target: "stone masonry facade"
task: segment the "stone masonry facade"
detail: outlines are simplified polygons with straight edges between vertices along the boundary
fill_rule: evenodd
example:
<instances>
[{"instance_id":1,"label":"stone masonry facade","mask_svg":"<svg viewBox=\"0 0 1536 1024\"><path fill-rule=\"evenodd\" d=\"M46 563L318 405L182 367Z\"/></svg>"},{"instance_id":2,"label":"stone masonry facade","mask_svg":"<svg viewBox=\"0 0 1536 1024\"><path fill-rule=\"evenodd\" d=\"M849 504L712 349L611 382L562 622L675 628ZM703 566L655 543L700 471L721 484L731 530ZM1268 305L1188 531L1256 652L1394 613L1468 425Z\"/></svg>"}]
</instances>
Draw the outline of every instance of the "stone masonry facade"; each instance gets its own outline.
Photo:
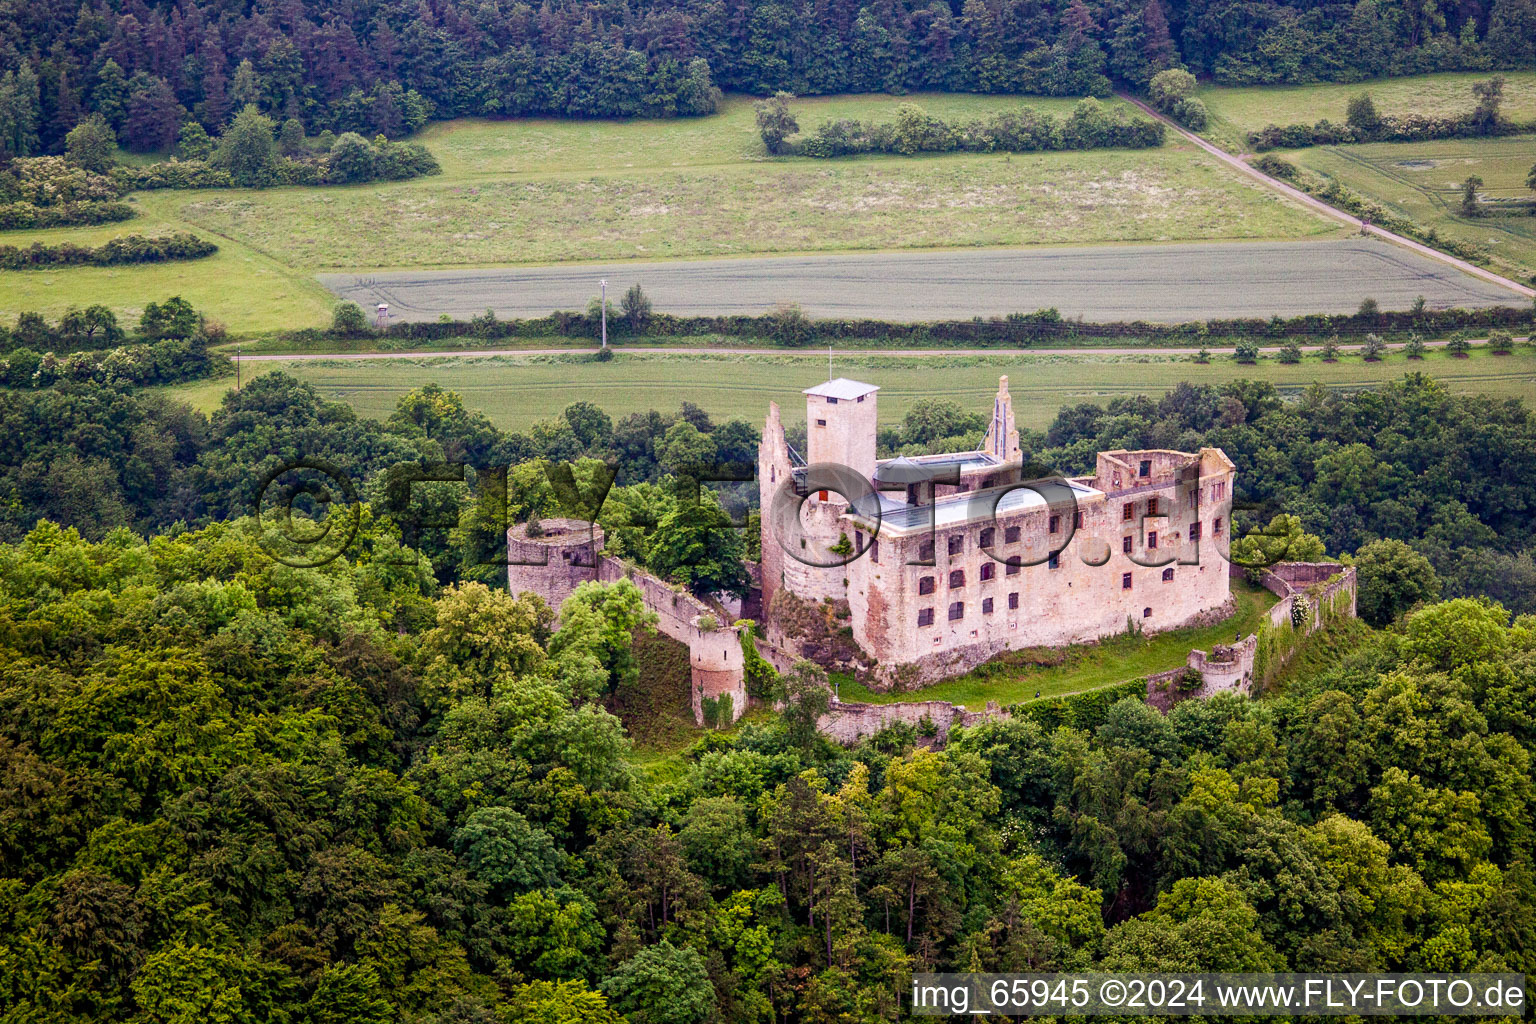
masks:
<instances>
[{"instance_id":1,"label":"stone masonry facade","mask_svg":"<svg viewBox=\"0 0 1536 1024\"><path fill-rule=\"evenodd\" d=\"M908 685L957 674L1010 649L1084 643L1132 628L1151 633L1217 621L1233 609L1226 558L1234 466L1216 447L1193 453L1162 450L1100 452L1093 475L1043 484L1023 481L1017 430L1005 376L1000 383L982 450L876 461L874 429L877 387L852 381L834 380L807 391L808 446L801 466L785 442L779 407L771 404L760 451L764 608L779 587L811 601L847 601L855 641L868 660L877 687L900 679ZM869 481L861 495L840 493L857 488L820 469L830 461Z\"/></svg>"}]
</instances>

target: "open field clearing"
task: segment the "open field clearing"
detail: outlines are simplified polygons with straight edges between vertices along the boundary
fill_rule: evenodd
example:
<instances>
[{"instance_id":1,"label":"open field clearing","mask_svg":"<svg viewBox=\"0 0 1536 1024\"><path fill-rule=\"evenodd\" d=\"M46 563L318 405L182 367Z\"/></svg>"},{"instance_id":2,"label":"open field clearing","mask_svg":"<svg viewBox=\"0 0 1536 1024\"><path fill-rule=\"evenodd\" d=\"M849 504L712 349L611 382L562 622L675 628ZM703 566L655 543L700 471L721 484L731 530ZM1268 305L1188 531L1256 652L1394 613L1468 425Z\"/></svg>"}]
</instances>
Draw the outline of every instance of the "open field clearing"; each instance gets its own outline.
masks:
<instances>
[{"instance_id":1,"label":"open field clearing","mask_svg":"<svg viewBox=\"0 0 1536 1024\"><path fill-rule=\"evenodd\" d=\"M688 399L720 419L739 417L760 421L770 400L780 402L789 423L801 418L804 406L799 391L827 379L826 354L672 355L620 355L608 362L592 362L582 355L559 355L246 363L244 379L279 370L315 384L325 396L350 403L361 415L385 419L403 394L430 381L463 394L466 402L504 429L525 429L579 400L593 401L613 417L653 409L672 410ZM1008 374L1020 426L1043 430L1064 405L1136 394L1158 396L1182 381L1217 383L1235 379L1265 380L1294 392L1315 382L1346 389L1369 387L1417 370L1438 377L1454 392L1536 399L1536 352L1527 346L1499 358L1480 351L1463 360L1432 351L1422 362L1395 355L1373 364L1352 356L1331 365L1314 356L1290 367L1268 359L1247 367L1225 357L1202 367L1181 356L1023 355L918 358L837 356L832 374L859 377L879 385L882 423L896 423L919 398L949 398L979 410L990 407L999 374ZM166 389L206 411L215 408L234 379Z\"/></svg>"},{"instance_id":2,"label":"open field clearing","mask_svg":"<svg viewBox=\"0 0 1536 1024\"><path fill-rule=\"evenodd\" d=\"M531 118L511 121L464 119L434 124L415 137L431 149L448 177L687 167L753 162L787 162L767 155L755 124L754 97L734 95L725 98L716 114L702 118L603 120ZM803 132L812 132L820 122L837 119L892 121L900 104L913 103L945 121L962 122L1026 108L1064 119L1079 101L1071 98L934 93L918 93L905 96L861 95L797 98L791 105ZM1132 108L1113 98L1100 101L1108 108Z\"/></svg>"},{"instance_id":3,"label":"open field clearing","mask_svg":"<svg viewBox=\"0 0 1536 1024\"><path fill-rule=\"evenodd\" d=\"M841 681L841 698L846 701L878 703L941 700L980 710L991 700L1003 705L1034 699L1062 696L1100 688L1184 665L1191 648L1209 649L1213 643L1230 643L1235 634L1245 636L1256 631L1277 598L1269 592L1234 579L1231 587L1238 609L1225 621L1207 627L1171 631L1153 636L1114 636L1092 645L1069 648L1067 662L1059 666L1023 666L1008 674L973 673L919 689L896 693L874 693L846 676Z\"/></svg>"},{"instance_id":4,"label":"open field clearing","mask_svg":"<svg viewBox=\"0 0 1536 1024\"><path fill-rule=\"evenodd\" d=\"M309 273L300 272L250 248L189 225L162 211L161 202L171 195L150 193L136 199L142 215L129 221L99 227L0 232L0 244L24 247L37 242L98 246L112 238L131 234L160 235L189 230L218 244L221 250L211 257L189 261L103 267L76 267L0 272L0 310L8 324L19 311L37 311L54 319L70 306L105 304L125 323L135 323L145 303L179 295L236 333L289 329L328 322L334 299Z\"/></svg>"},{"instance_id":5,"label":"open field clearing","mask_svg":"<svg viewBox=\"0 0 1536 1024\"><path fill-rule=\"evenodd\" d=\"M369 307L388 302L392 318L408 320L467 319L491 307L501 318L538 317L554 309L585 310L600 278L608 278L612 297L638 282L659 311L683 315L761 314L794 302L812 316L910 321L957 320L1053 307L1066 316L1098 321L1139 320L1177 322L1208 318L1354 312L1365 297L1375 298L1384 309L1406 309L1420 296L1434 309L1523 303L1523 297L1385 241L1356 238L1308 242L1111 246L932 253L884 253L538 268L407 272L320 276L341 297Z\"/></svg>"},{"instance_id":6,"label":"open field clearing","mask_svg":"<svg viewBox=\"0 0 1536 1024\"><path fill-rule=\"evenodd\" d=\"M1494 269L1524 282L1536 274L1536 217L1520 214L1466 218L1459 213L1462 180L1473 174L1484 179L1480 194L1486 199L1529 199L1533 195L1524 182L1536 160L1536 134L1498 138L1367 144L1315 148L1286 152L1284 157L1312 170L1337 179L1341 184L1444 236L1486 247L1496 262Z\"/></svg>"},{"instance_id":7,"label":"open field clearing","mask_svg":"<svg viewBox=\"0 0 1536 1024\"><path fill-rule=\"evenodd\" d=\"M1231 172L1191 146L1175 143L1156 151L1104 151L1011 155L946 154L920 158L872 157L835 161L767 157L757 134L750 98L732 97L710 118L651 121L470 120L435 124L420 136L444 166L443 175L406 182L348 187L146 192L132 197L141 216L120 226L0 233L4 244L99 240L117 234L191 230L216 241L223 251L215 259L185 264L0 274L0 308L59 314L69 305L102 302L131 318L145 301L180 293L238 332L262 332L323 324L332 300L313 278L315 271L660 259L777 253L1233 239L1302 239L1337 235L1337 227ZM1063 116L1075 100L961 95L919 95L905 98L858 96L796 101L795 109L806 130L833 116L888 120L902 101L916 101L934 114L958 121L1025 106Z\"/></svg>"},{"instance_id":8,"label":"open field clearing","mask_svg":"<svg viewBox=\"0 0 1536 1024\"><path fill-rule=\"evenodd\" d=\"M1215 159L1181 146L1159 150L1009 155L956 154L920 159L877 157L810 163L806 161L592 176L458 181L433 178L387 186L183 194L177 212L180 219L268 254L286 265L313 269L454 266L918 248L1147 241L1295 238L1335 234L1339 228L1263 188L1219 168Z\"/></svg>"},{"instance_id":9,"label":"open field clearing","mask_svg":"<svg viewBox=\"0 0 1536 1024\"><path fill-rule=\"evenodd\" d=\"M1203 133L1240 153L1246 147L1246 134L1271 124L1314 123L1322 118L1343 125L1350 97L1369 91L1378 111L1384 115L1448 116L1469 112L1475 105L1471 84L1491 77L1495 72L1482 73L1448 73L1373 80L1354 83L1325 83L1291 86L1230 87L1207 85L1195 93L1206 105L1213 119L1210 128ZM1506 79L1502 112L1511 120L1536 120L1536 72L1501 72Z\"/></svg>"}]
</instances>

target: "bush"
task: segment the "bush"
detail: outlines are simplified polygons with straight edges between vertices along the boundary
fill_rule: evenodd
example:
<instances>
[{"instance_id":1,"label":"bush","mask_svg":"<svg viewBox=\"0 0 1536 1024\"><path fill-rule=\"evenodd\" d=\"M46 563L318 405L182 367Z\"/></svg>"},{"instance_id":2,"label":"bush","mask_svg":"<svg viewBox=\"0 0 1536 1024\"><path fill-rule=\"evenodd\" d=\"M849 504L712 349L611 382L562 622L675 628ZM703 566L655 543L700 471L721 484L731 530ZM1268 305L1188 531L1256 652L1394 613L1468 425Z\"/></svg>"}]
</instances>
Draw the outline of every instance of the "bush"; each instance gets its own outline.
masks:
<instances>
[{"instance_id":1,"label":"bush","mask_svg":"<svg viewBox=\"0 0 1536 1024\"><path fill-rule=\"evenodd\" d=\"M369 329L367 317L362 308L355 302L346 301L338 304L333 313L332 330L345 337L356 337L366 334Z\"/></svg>"},{"instance_id":2,"label":"bush","mask_svg":"<svg viewBox=\"0 0 1536 1024\"><path fill-rule=\"evenodd\" d=\"M1187 71L1180 69L1168 69L1159 72L1152 77L1149 84L1149 94L1153 105L1166 113L1172 112L1176 104L1191 97L1197 84L1195 76Z\"/></svg>"},{"instance_id":3,"label":"bush","mask_svg":"<svg viewBox=\"0 0 1536 1024\"><path fill-rule=\"evenodd\" d=\"M377 155L373 145L356 133L348 132L339 136L331 150L326 163L325 182L343 184L373 180L377 172Z\"/></svg>"},{"instance_id":4,"label":"bush","mask_svg":"<svg viewBox=\"0 0 1536 1024\"><path fill-rule=\"evenodd\" d=\"M36 243L25 249L9 246L0 246L0 269L17 270L76 265L107 266L189 260L206 257L218 251L218 246L185 231L167 236L149 237L130 235L112 239L97 248L81 247L67 242L54 245Z\"/></svg>"},{"instance_id":5,"label":"bush","mask_svg":"<svg viewBox=\"0 0 1536 1024\"><path fill-rule=\"evenodd\" d=\"M1495 330L1490 332L1487 345L1492 354L1507 355L1511 353L1513 348L1513 337L1509 332L1501 330Z\"/></svg>"},{"instance_id":6,"label":"bush","mask_svg":"<svg viewBox=\"0 0 1536 1024\"><path fill-rule=\"evenodd\" d=\"M1381 360L1386 351L1386 343L1380 336L1374 333L1370 333L1366 335L1363 354L1366 361L1373 362Z\"/></svg>"},{"instance_id":7,"label":"bush","mask_svg":"<svg viewBox=\"0 0 1536 1024\"><path fill-rule=\"evenodd\" d=\"M1170 114L1184 126L1194 131L1201 131L1207 127L1209 119L1207 108L1202 101L1196 98L1190 98L1177 102Z\"/></svg>"},{"instance_id":8,"label":"bush","mask_svg":"<svg viewBox=\"0 0 1536 1024\"><path fill-rule=\"evenodd\" d=\"M798 347L808 343L815 336L815 326L797 304L778 307L768 318L768 332L770 337L781 344Z\"/></svg>"},{"instance_id":9,"label":"bush","mask_svg":"<svg viewBox=\"0 0 1536 1024\"><path fill-rule=\"evenodd\" d=\"M214 143L202 125L194 120L182 126L178 135L178 140L175 152L177 157L184 161L206 161L213 155Z\"/></svg>"},{"instance_id":10,"label":"bush","mask_svg":"<svg viewBox=\"0 0 1536 1024\"><path fill-rule=\"evenodd\" d=\"M1381 130L1382 120L1369 93L1365 92L1352 97L1348 102L1346 118L1346 124L1363 138L1372 138Z\"/></svg>"},{"instance_id":11,"label":"bush","mask_svg":"<svg viewBox=\"0 0 1536 1024\"><path fill-rule=\"evenodd\" d=\"M92 114L73 128L66 136L66 159L71 165L100 174L108 173L115 161L114 155L117 145L116 135L111 127L100 114Z\"/></svg>"},{"instance_id":12,"label":"bush","mask_svg":"<svg viewBox=\"0 0 1536 1024\"><path fill-rule=\"evenodd\" d=\"M1257 362L1260 355L1258 343L1252 340L1244 340L1236 343L1234 357L1237 362L1245 364L1253 364Z\"/></svg>"},{"instance_id":13,"label":"bush","mask_svg":"<svg viewBox=\"0 0 1536 1024\"><path fill-rule=\"evenodd\" d=\"M754 106L756 121L760 136L770 154L778 154L783 152L785 140L799 132L799 126L788 105L794 94L779 90L772 98L759 101Z\"/></svg>"},{"instance_id":14,"label":"bush","mask_svg":"<svg viewBox=\"0 0 1536 1024\"><path fill-rule=\"evenodd\" d=\"M626 325L631 333L641 333L650 322L652 315L652 305L639 283L634 283L622 296L620 306Z\"/></svg>"}]
</instances>

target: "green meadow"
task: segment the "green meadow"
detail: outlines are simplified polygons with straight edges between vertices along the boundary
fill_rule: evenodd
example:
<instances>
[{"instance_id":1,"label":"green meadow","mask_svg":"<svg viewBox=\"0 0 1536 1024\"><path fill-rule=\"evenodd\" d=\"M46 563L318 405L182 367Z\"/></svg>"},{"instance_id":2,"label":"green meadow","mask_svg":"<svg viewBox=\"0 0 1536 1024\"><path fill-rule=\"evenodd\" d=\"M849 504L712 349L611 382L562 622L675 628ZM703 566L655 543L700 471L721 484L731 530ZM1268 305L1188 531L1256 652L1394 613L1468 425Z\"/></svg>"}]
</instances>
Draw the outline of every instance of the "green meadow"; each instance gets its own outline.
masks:
<instances>
[{"instance_id":1,"label":"green meadow","mask_svg":"<svg viewBox=\"0 0 1536 1024\"><path fill-rule=\"evenodd\" d=\"M1343 125L1350 97L1369 91L1378 112L1385 115L1449 116L1469 112L1475 105L1471 84L1489 78L1494 72L1480 73L1443 73L1345 83L1318 83L1309 85L1234 87L1206 85L1195 93L1205 103L1213 119L1205 134L1237 153L1246 148L1246 134L1271 124L1312 123L1324 119ZM1501 72L1505 78L1503 115L1514 120L1536 121L1536 71Z\"/></svg>"},{"instance_id":2,"label":"green meadow","mask_svg":"<svg viewBox=\"0 0 1536 1024\"><path fill-rule=\"evenodd\" d=\"M1493 269L1525 282L1536 278L1536 216L1529 215L1536 207L1518 201L1536 201L1536 197L1525 181L1536 162L1536 134L1505 137L1319 147L1283 153L1284 158L1336 180L1395 213L1438 233L1441 237L1476 244L1489 253ZM1508 212L1468 218L1461 213L1462 181L1474 175L1484 180L1479 193L1484 200L1516 201Z\"/></svg>"},{"instance_id":3,"label":"green meadow","mask_svg":"<svg viewBox=\"0 0 1536 1024\"><path fill-rule=\"evenodd\" d=\"M146 192L132 197L140 216L109 228L0 232L0 244L94 240L118 234L190 230L218 242L220 255L188 264L0 273L0 310L35 309L54 317L70 305L103 303L131 317L147 302L180 293L237 332L258 333L323 324L333 300L312 277L317 271L496 265L951 247L1325 237L1338 227L1233 172L1190 145L1174 142L1158 150L866 157L832 161L768 157L758 139L749 98L732 97L710 118L651 121L470 120L434 124L420 136L445 168L441 175L405 182L340 187ZM917 94L909 97L861 96L795 102L804 128L830 117L891 118L900 102L917 102L933 113L958 120L1026 106L1065 115L1073 100Z\"/></svg>"},{"instance_id":4,"label":"green meadow","mask_svg":"<svg viewBox=\"0 0 1536 1024\"><path fill-rule=\"evenodd\" d=\"M613 417L653 409L672 410L688 399L718 418L744 417L756 423L765 415L768 401L779 401L790 423L804 416L799 391L827 379L826 354L626 354L621 351L612 361L595 362L583 354L245 362L242 378L280 370L312 383L328 398L347 402L362 415L385 419L403 394L430 381L457 392L503 429L525 429L580 400L594 401ZM1158 396L1183 381L1217 384L1236 379L1266 380L1291 393L1315 383L1342 389L1368 388L1416 371L1433 375L1454 392L1531 399L1536 396L1536 349L1523 345L1511 356L1495 356L1481 350L1462 360L1434 350L1418 362L1395 353L1374 364L1352 355L1330 364L1313 355L1290 367L1267 357L1255 365L1241 365L1229 357L1217 357L1208 365L1193 364L1187 356L1090 354L909 357L839 356L833 360L832 374L862 378L879 385L881 422L895 423L921 398L947 398L977 409L987 407L1002 374L1008 374L1020 425L1043 430L1064 405L1135 395ZM228 379L166 389L206 411L214 409L235 381Z\"/></svg>"}]
</instances>

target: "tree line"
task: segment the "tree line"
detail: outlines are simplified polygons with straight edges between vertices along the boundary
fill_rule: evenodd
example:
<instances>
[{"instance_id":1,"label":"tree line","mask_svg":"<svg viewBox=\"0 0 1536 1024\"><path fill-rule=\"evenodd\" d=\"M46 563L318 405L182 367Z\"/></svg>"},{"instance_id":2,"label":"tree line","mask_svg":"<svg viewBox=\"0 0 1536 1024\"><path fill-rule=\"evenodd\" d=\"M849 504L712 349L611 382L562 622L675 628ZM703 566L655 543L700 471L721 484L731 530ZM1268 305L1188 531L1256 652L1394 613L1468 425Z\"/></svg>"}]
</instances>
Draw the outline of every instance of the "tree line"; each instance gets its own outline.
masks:
<instances>
[{"instance_id":1,"label":"tree line","mask_svg":"<svg viewBox=\"0 0 1536 1024\"><path fill-rule=\"evenodd\" d=\"M436 159L420 143L392 142L382 136L370 141L351 131L337 136L328 131L310 140L301 122L290 117L279 126L252 104L242 108L214 138L195 122L184 123L173 137L176 146L173 160L145 165L124 165L116 162L117 137L101 114L91 114L67 134L65 142L66 163L90 173L109 176L120 191L167 188L266 187L281 185L350 184L378 180L401 180L440 172Z\"/></svg>"},{"instance_id":2,"label":"tree line","mask_svg":"<svg viewBox=\"0 0 1536 1024\"><path fill-rule=\"evenodd\" d=\"M76 375L55 372L51 388L0 392L0 488L15 499L0 511L0 541L17 539L44 517L98 538L117 526L151 533L176 523L201 524L251 513L265 473L286 461L315 457L339 468L356 486L360 499L401 527L410 546L427 554L440 582L504 579L504 531L509 524L555 514L599 519L615 553L700 591L743 589L740 560L758 557L754 483L759 427L737 418L720 423L690 403L675 413L632 413L615 420L589 401L522 431L501 431L455 394L429 384L403 397L388 420L368 420L282 373L250 380L207 418L158 394L137 392L93 369ZM1065 407L1047 431L1021 431L1025 459L1045 473L1090 473L1098 450L1222 447L1237 465L1235 536L1288 514L1333 557L1358 558L1385 540L1407 545L1400 569L1420 582L1387 603L1400 610L1430 597L1489 596L1520 613L1536 613L1536 532L1532 519L1536 415L1518 400L1452 395L1432 379L1412 372L1393 384L1352 394L1316 387L1287 402L1268 383L1244 381L1217 387L1184 384L1155 400L1141 396ZM978 415L950 401L924 401L876 437L882 457L975 449L986 426ZM21 389L36 376L43 346L35 318L11 336L10 375ZM738 469L749 482L694 488L691 467L717 464ZM58 326L94 349L122 343L90 332L90 311L80 311ZM406 480L413 468L449 462L473 466L452 481ZM576 501L552 481L551 466L573 465ZM141 341L200 336L197 330L152 326ZM790 442L803 451L803 426L790 425Z\"/></svg>"},{"instance_id":3,"label":"tree line","mask_svg":"<svg viewBox=\"0 0 1536 1024\"><path fill-rule=\"evenodd\" d=\"M865 122L847 119L826 120L803 136L797 119L788 107L792 96L783 92L756 104L756 118L761 138L770 153L828 158L867 153L910 155L939 152L1023 152L1109 148L1148 148L1161 146L1165 134L1161 122L1130 116L1121 107L1107 109L1093 97L1082 99L1065 120L1027 108L957 124L948 123L910 102L899 105L894 122Z\"/></svg>"},{"instance_id":4,"label":"tree line","mask_svg":"<svg viewBox=\"0 0 1536 1024\"><path fill-rule=\"evenodd\" d=\"M520 3L495 11L459 0L440 0L425 7L392 0L337 5L326 0L300 0L277 11L232 9L204 0L170 6L142 2L12 3L0 23L0 156L58 152L68 131L86 115L99 112L130 147L151 150L170 144L180 124L195 120L213 134L248 103L277 119L298 118L308 130L398 137L432 117L553 115L578 117L697 115L714 110L719 87L767 96L781 89L802 95L929 90L1104 96L1113 81L1143 89L1156 71L1179 66L1232 83L1339 81L1428 71L1531 67L1536 61L1536 0L1480 0L1406 8L1369 2L1317 6L1273 0L1237 5L1221 0L1075 0L1050 7L1027 0L867 3L856 0L739 0L728 5L678 0L641 7L580 1L542 8Z\"/></svg>"},{"instance_id":5,"label":"tree line","mask_svg":"<svg viewBox=\"0 0 1536 1024\"><path fill-rule=\"evenodd\" d=\"M100 246L81 246L67 242L52 244L37 242L28 247L0 246L0 269L17 270L76 265L105 266L200 259L218 252L218 246L189 232L175 232L169 235L149 236L134 234L109 239Z\"/></svg>"}]
</instances>

